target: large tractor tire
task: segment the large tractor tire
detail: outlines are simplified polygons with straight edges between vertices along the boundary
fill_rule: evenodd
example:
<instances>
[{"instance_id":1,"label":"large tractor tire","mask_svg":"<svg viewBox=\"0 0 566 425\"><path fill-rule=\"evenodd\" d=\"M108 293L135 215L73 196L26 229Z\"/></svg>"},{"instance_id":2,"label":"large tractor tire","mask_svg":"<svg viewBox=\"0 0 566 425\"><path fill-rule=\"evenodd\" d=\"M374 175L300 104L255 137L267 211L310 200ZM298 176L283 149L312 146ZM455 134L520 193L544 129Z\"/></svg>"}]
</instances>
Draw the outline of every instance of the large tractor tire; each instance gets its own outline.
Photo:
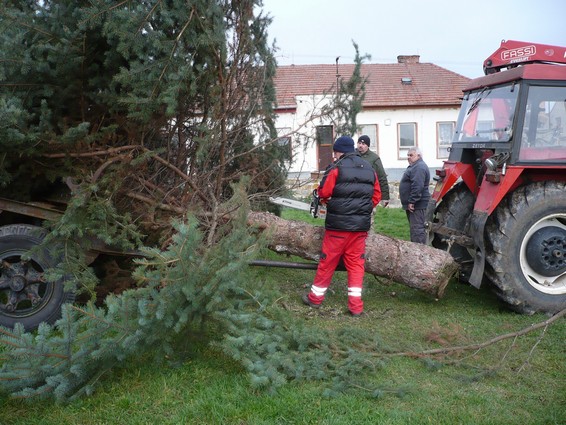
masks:
<instances>
[{"instance_id":1,"label":"large tractor tire","mask_svg":"<svg viewBox=\"0 0 566 425\"><path fill-rule=\"evenodd\" d=\"M488 221L486 226L487 248L486 260L491 269L488 274L500 298L514 310L528 315L537 312L554 313L566 307L566 184L557 182L540 182L521 187L505 198Z\"/></svg>"},{"instance_id":2,"label":"large tractor tire","mask_svg":"<svg viewBox=\"0 0 566 425\"><path fill-rule=\"evenodd\" d=\"M45 230L37 226L19 224L0 227L0 325L13 329L17 322L22 324L27 332L36 329L41 322L53 323L61 316L61 307L65 303L74 301L74 293L65 291L63 279L53 282L46 282L43 275L45 270L56 265L59 261L45 248L34 250L29 259L23 257L33 248L39 245L46 235Z\"/></svg>"},{"instance_id":3,"label":"large tractor tire","mask_svg":"<svg viewBox=\"0 0 566 425\"><path fill-rule=\"evenodd\" d=\"M467 233L470 225L470 219L472 214L475 201L474 196L463 182L460 182L455 185L443 198L435 210L433 224L436 223L459 232ZM467 282L473 266L473 257L468 248L458 243L447 235L437 233L433 233L431 245L436 248L449 252L452 256L460 265L460 280Z\"/></svg>"}]
</instances>

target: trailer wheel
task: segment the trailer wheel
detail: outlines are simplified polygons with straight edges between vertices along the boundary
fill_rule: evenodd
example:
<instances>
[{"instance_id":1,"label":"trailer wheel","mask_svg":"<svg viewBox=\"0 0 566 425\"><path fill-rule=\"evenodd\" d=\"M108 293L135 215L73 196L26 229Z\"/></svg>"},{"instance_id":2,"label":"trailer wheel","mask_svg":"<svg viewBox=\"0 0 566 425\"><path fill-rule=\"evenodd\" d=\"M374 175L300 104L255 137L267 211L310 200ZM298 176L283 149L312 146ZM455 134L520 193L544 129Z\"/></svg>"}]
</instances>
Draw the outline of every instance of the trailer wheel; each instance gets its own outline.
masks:
<instances>
[{"instance_id":1,"label":"trailer wheel","mask_svg":"<svg viewBox=\"0 0 566 425\"><path fill-rule=\"evenodd\" d=\"M29 259L21 258L31 249L40 244L47 232L39 227L21 224L0 227L0 325L12 328L18 323L22 324L27 332L37 328L41 322L53 323L60 317L62 304L74 301L74 293L64 291L64 284L63 279L55 282L48 282L44 280L43 274L45 270L56 265L59 261L51 255L48 249L41 249L34 251Z\"/></svg>"},{"instance_id":2,"label":"trailer wheel","mask_svg":"<svg viewBox=\"0 0 566 425\"><path fill-rule=\"evenodd\" d=\"M472 194L464 183L460 182L455 185L444 197L435 210L433 224L440 224L448 228L467 233L469 226L475 200ZM467 282L473 266L473 257L469 250L464 246L451 239L449 235L433 233L431 243L433 247L444 250L449 252L452 256L460 265L460 279Z\"/></svg>"},{"instance_id":3,"label":"trailer wheel","mask_svg":"<svg viewBox=\"0 0 566 425\"><path fill-rule=\"evenodd\" d=\"M566 307L566 199L565 195L566 184L552 181L532 184L521 187L506 197L490 218L486 226L486 236L488 243L486 260L491 268L490 277L500 298L514 310L521 313L532 314L536 312L554 313Z\"/></svg>"}]
</instances>

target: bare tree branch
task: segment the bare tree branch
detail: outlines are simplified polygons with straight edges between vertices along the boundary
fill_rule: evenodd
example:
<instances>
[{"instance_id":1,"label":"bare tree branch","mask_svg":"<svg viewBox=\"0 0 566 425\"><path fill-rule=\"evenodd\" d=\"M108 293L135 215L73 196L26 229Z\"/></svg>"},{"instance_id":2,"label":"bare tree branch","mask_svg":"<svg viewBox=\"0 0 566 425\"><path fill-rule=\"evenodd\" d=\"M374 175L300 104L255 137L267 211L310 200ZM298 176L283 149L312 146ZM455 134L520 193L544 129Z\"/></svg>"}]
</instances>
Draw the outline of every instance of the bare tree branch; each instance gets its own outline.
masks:
<instances>
[{"instance_id":1,"label":"bare tree branch","mask_svg":"<svg viewBox=\"0 0 566 425\"><path fill-rule=\"evenodd\" d=\"M418 358L428 357L440 354L448 354L454 352L459 352L473 350L480 350L486 347L507 339L519 337L541 328L545 329L551 324L566 315L566 308L546 320L532 325L519 331L505 334L495 337L481 343L459 346L446 347L418 352L406 352L390 353L389 356L404 356ZM536 342L535 347L539 343L542 337ZM534 350L534 346L531 352Z\"/></svg>"}]
</instances>

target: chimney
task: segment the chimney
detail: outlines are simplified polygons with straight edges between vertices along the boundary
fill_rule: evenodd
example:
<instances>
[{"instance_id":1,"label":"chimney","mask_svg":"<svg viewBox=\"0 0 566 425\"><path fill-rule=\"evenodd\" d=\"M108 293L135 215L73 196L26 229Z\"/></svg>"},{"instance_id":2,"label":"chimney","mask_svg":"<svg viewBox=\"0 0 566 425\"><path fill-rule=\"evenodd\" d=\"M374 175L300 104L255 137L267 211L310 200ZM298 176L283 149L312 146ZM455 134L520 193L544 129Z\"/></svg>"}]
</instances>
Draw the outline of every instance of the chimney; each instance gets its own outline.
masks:
<instances>
[{"instance_id":1,"label":"chimney","mask_svg":"<svg viewBox=\"0 0 566 425\"><path fill-rule=\"evenodd\" d=\"M400 55L397 57L398 63L419 63L419 61L420 55Z\"/></svg>"}]
</instances>

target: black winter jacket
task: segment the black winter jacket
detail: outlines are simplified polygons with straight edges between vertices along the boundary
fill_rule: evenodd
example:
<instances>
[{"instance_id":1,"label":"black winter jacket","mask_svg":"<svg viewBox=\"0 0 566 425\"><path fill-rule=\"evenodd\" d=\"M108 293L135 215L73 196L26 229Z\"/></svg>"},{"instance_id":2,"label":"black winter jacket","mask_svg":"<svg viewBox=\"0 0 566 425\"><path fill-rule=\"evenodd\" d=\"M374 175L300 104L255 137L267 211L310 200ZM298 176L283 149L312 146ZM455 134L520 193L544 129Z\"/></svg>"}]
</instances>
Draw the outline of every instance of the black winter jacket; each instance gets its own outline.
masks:
<instances>
[{"instance_id":1,"label":"black winter jacket","mask_svg":"<svg viewBox=\"0 0 566 425\"><path fill-rule=\"evenodd\" d=\"M325 223L325 228L330 230L351 231L368 231L371 226L371 218L373 207L374 186L376 185L376 175L371 165L356 153L347 153L328 167L319 187L319 191L327 192L331 189L331 197L327 204L327 213ZM336 180L333 188L323 186L330 180L328 176L335 172Z\"/></svg>"}]
</instances>

